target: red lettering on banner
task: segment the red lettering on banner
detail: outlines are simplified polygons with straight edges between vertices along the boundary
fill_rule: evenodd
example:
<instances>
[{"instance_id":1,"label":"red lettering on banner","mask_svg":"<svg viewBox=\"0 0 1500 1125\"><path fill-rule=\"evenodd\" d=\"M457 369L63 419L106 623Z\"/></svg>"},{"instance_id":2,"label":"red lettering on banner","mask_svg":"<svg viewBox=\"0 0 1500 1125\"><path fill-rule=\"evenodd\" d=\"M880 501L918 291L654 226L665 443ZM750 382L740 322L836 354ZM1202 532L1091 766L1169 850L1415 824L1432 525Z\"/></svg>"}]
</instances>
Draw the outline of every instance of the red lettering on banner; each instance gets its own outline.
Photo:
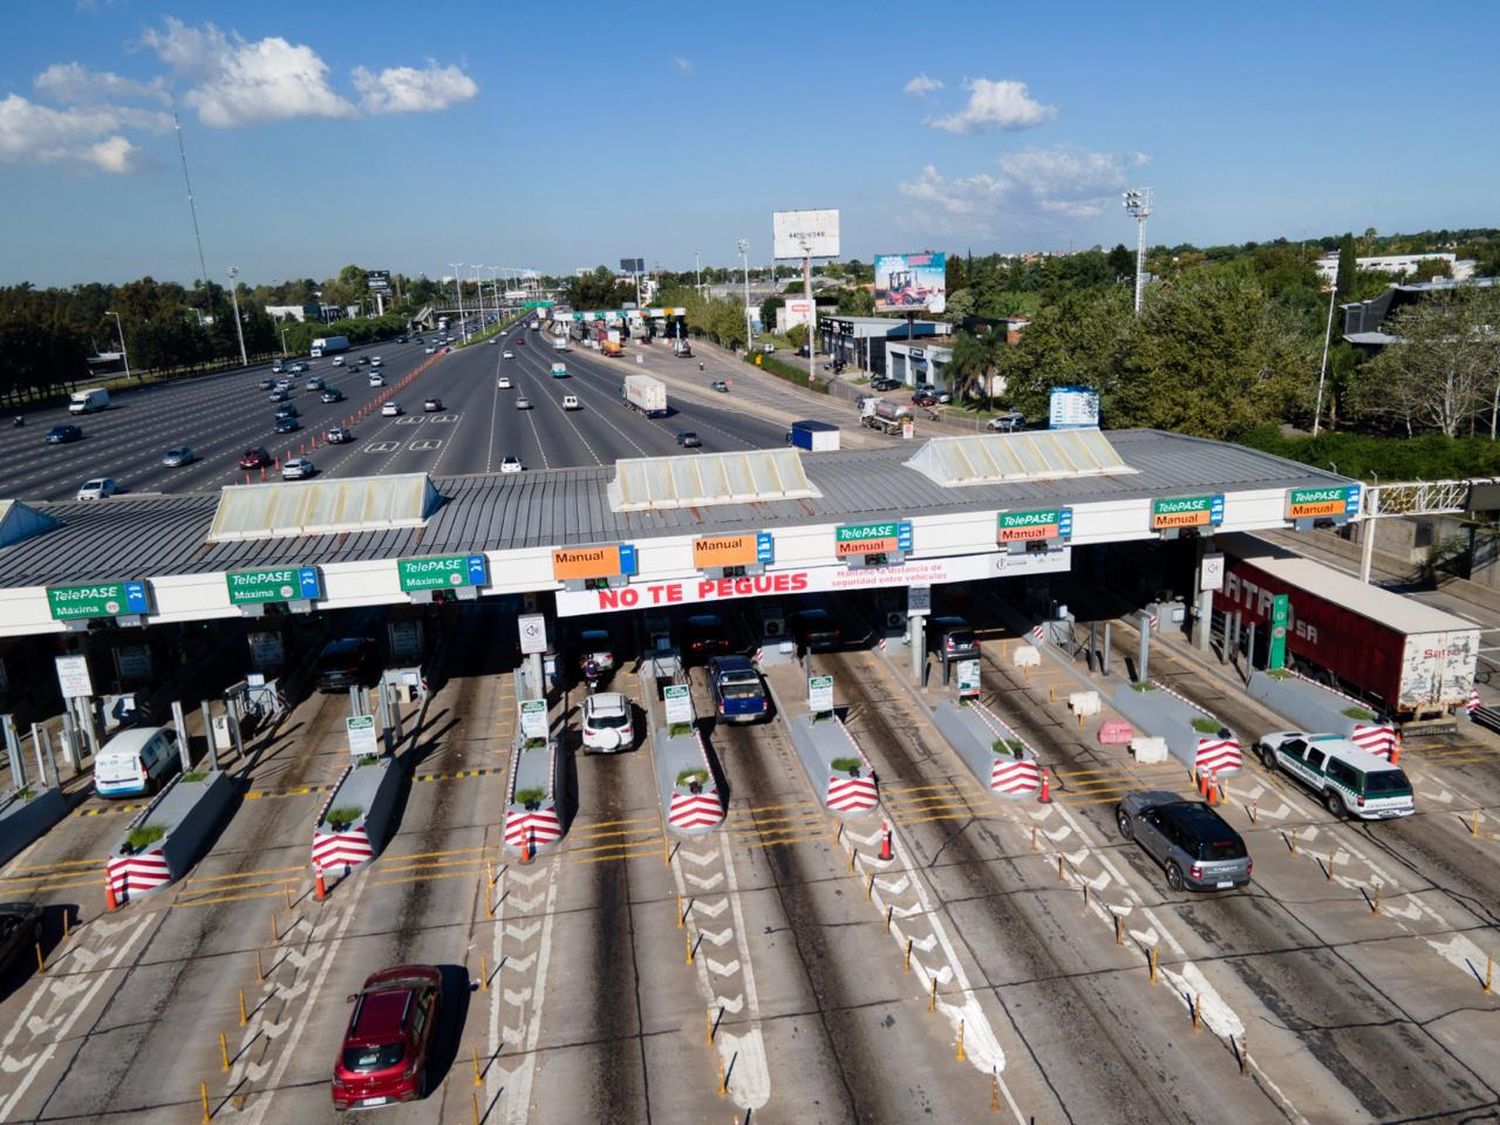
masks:
<instances>
[{"instance_id":1,"label":"red lettering on banner","mask_svg":"<svg viewBox=\"0 0 1500 1125\"><path fill-rule=\"evenodd\" d=\"M705 600L710 597L718 584L718 580L705 580L699 581L697 595L698 600Z\"/></svg>"},{"instance_id":2,"label":"red lettering on banner","mask_svg":"<svg viewBox=\"0 0 1500 1125\"><path fill-rule=\"evenodd\" d=\"M791 576L791 588L793 592L805 590L808 587L809 577L806 572L799 572Z\"/></svg>"},{"instance_id":3,"label":"red lettering on banner","mask_svg":"<svg viewBox=\"0 0 1500 1125\"><path fill-rule=\"evenodd\" d=\"M674 584L667 587L667 601L670 603L676 603L684 601L684 588L679 584Z\"/></svg>"},{"instance_id":4,"label":"red lettering on banner","mask_svg":"<svg viewBox=\"0 0 1500 1125\"><path fill-rule=\"evenodd\" d=\"M639 604L640 598L640 592L638 588L632 587L626 587L620 591L620 604L628 608L634 607Z\"/></svg>"},{"instance_id":5,"label":"red lettering on banner","mask_svg":"<svg viewBox=\"0 0 1500 1125\"><path fill-rule=\"evenodd\" d=\"M612 589L597 590L599 601L599 606L601 610L607 610L618 609L620 606L620 591Z\"/></svg>"}]
</instances>

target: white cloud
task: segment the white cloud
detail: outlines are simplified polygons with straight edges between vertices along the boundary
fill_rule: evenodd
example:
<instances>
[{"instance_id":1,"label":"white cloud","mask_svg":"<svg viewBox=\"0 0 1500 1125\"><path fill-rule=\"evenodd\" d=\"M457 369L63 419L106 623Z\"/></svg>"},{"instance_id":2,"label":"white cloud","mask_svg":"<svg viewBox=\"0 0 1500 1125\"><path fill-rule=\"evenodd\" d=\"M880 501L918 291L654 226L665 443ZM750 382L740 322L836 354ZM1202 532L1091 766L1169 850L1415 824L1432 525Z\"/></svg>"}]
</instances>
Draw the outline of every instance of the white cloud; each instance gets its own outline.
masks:
<instances>
[{"instance_id":1,"label":"white cloud","mask_svg":"<svg viewBox=\"0 0 1500 1125\"><path fill-rule=\"evenodd\" d=\"M969 102L963 110L951 115L927 119L926 123L939 130L957 134L966 134L991 126L1009 130L1019 130L1041 124L1054 118L1057 112L1055 107L1043 105L1031 98L1025 83L1011 80L993 80L978 78L966 82L965 87L970 93Z\"/></svg>"},{"instance_id":2,"label":"white cloud","mask_svg":"<svg viewBox=\"0 0 1500 1125\"><path fill-rule=\"evenodd\" d=\"M51 100L70 105L145 100L167 105L170 100L163 78L157 77L146 83L126 78L111 72L90 71L79 62L53 64L36 76L33 84L38 93Z\"/></svg>"},{"instance_id":3,"label":"white cloud","mask_svg":"<svg viewBox=\"0 0 1500 1125\"><path fill-rule=\"evenodd\" d=\"M104 172L125 173L136 169L139 149L116 131L121 122L118 112L107 107L57 109L31 102L15 93L0 101L0 163L21 164L78 163L93 166Z\"/></svg>"},{"instance_id":4,"label":"white cloud","mask_svg":"<svg viewBox=\"0 0 1500 1125\"><path fill-rule=\"evenodd\" d=\"M693 64L691 60L680 56L674 56L673 62L678 71L685 75L693 73Z\"/></svg>"},{"instance_id":5,"label":"white cloud","mask_svg":"<svg viewBox=\"0 0 1500 1125\"><path fill-rule=\"evenodd\" d=\"M200 121L209 126L226 127L305 116L344 117L354 113L354 107L326 83L327 65L309 46L292 44L277 36L251 42L223 32L211 24L194 29L169 16L165 32L147 31L142 39L176 73L194 83L183 99L197 110Z\"/></svg>"},{"instance_id":6,"label":"white cloud","mask_svg":"<svg viewBox=\"0 0 1500 1125\"><path fill-rule=\"evenodd\" d=\"M914 98L925 98L928 94L944 88L944 83L940 80L932 78L923 73L912 78L903 88L904 93Z\"/></svg>"},{"instance_id":7,"label":"white cloud","mask_svg":"<svg viewBox=\"0 0 1500 1125\"><path fill-rule=\"evenodd\" d=\"M1150 160L1142 153L1126 155L1081 151L1062 145L1049 149L1028 149L997 158L998 175L986 172L950 179L942 175L932 163L925 166L916 180L897 184L901 194L919 203L937 207L951 219L963 219L965 227L1003 211L1016 218L1050 216L1072 220L1089 219L1103 212L1114 200L1119 189L1127 184L1127 170Z\"/></svg>"},{"instance_id":8,"label":"white cloud","mask_svg":"<svg viewBox=\"0 0 1500 1125\"><path fill-rule=\"evenodd\" d=\"M353 83L361 95L364 110L376 114L437 111L458 103L472 101L478 94L478 84L457 66L439 67L430 59L424 71L409 67L387 68L377 75L363 67L356 67L352 73Z\"/></svg>"}]
</instances>

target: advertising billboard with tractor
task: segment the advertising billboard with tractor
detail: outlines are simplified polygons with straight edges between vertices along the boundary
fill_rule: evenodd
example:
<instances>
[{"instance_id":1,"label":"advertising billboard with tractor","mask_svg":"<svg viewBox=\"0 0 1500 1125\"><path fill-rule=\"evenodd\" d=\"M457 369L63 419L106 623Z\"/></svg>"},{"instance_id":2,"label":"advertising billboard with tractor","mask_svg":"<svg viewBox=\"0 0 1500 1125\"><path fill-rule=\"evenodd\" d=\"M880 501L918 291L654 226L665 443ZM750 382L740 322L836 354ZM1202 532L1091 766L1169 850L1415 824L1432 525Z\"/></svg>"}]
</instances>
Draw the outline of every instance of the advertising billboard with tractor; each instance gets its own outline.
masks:
<instances>
[{"instance_id":1,"label":"advertising billboard with tractor","mask_svg":"<svg viewBox=\"0 0 1500 1125\"><path fill-rule=\"evenodd\" d=\"M946 253L925 253L876 255L874 261L874 306L876 312L893 312L920 311L943 312L946 304Z\"/></svg>"}]
</instances>

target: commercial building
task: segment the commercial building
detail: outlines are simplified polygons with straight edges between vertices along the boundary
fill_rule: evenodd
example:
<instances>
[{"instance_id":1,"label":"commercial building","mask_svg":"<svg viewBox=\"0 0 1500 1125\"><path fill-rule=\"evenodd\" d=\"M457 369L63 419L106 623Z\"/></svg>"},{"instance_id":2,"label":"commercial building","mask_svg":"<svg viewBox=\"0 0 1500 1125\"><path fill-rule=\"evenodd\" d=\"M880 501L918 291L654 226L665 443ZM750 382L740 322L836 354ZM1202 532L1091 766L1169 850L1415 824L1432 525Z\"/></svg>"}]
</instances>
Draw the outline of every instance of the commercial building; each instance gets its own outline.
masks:
<instances>
[{"instance_id":1,"label":"commercial building","mask_svg":"<svg viewBox=\"0 0 1500 1125\"><path fill-rule=\"evenodd\" d=\"M1398 337L1387 331L1386 322L1392 314L1437 292L1451 291L1461 286L1490 287L1497 283L1495 278L1472 278L1462 283L1447 279L1392 285L1383 293L1373 299L1341 305L1344 316L1344 339L1355 346L1374 351L1398 341Z\"/></svg>"},{"instance_id":2,"label":"commercial building","mask_svg":"<svg viewBox=\"0 0 1500 1125\"><path fill-rule=\"evenodd\" d=\"M1356 257L1356 269L1402 276L1413 276L1424 262L1442 261L1448 264L1451 279L1457 281L1469 280L1473 275L1476 263L1473 259L1458 260L1455 253L1434 252L1399 255ZM1338 253L1323 254L1317 261L1315 266L1324 282L1333 281L1337 272Z\"/></svg>"},{"instance_id":3,"label":"commercial building","mask_svg":"<svg viewBox=\"0 0 1500 1125\"><path fill-rule=\"evenodd\" d=\"M913 388L919 383L931 383L951 391L952 387L946 370L952 361L953 351L951 347L930 342L909 343L904 340L890 340L886 342L886 368L887 376Z\"/></svg>"},{"instance_id":4,"label":"commercial building","mask_svg":"<svg viewBox=\"0 0 1500 1125\"><path fill-rule=\"evenodd\" d=\"M818 347L835 360L858 367L874 375L887 375L887 341L904 341L908 338L927 338L952 335L953 326L945 322L926 320L912 320L883 317L849 317L834 315L820 317L818 324Z\"/></svg>"}]
</instances>

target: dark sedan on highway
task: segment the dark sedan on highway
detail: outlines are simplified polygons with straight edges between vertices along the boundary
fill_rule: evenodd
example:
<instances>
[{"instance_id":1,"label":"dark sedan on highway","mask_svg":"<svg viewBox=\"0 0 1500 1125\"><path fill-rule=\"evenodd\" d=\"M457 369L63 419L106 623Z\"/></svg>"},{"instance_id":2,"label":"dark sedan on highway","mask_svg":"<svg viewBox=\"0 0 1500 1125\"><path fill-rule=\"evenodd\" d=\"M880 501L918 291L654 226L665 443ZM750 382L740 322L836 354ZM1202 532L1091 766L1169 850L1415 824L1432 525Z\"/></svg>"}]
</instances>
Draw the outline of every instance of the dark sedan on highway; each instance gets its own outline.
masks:
<instances>
[{"instance_id":1,"label":"dark sedan on highway","mask_svg":"<svg viewBox=\"0 0 1500 1125\"><path fill-rule=\"evenodd\" d=\"M47 444L60 444L69 443L80 440L83 435L81 427L73 424L60 424L51 428L44 437Z\"/></svg>"},{"instance_id":2,"label":"dark sedan on highway","mask_svg":"<svg viewBox=\"0 0 1500 1125\"><path fill-rule=\"evenodd\" d=\"M252 447L246 449L240 458L238 464L241 469L254 469L270 465L272 461L266 450L262 447Z\"/></svg>"}]
</instances>

